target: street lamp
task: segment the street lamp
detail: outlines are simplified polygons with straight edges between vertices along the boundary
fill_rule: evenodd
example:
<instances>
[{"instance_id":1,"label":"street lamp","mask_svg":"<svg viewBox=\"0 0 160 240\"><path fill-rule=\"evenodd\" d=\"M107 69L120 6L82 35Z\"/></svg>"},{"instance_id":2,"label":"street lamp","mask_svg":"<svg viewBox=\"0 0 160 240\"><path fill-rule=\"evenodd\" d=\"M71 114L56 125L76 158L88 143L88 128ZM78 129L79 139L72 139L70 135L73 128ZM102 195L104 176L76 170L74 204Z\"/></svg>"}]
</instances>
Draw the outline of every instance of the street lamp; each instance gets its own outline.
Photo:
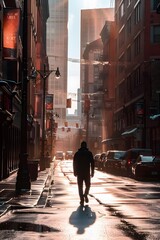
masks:
<instances>
[{"instance_id":1,"label":"street lamp","mask_svg":"<svg viewBox=\"0 0 160 240\"><path fill-rule=\"evenodd\" d=\"M59 78L60 76L60 72L58 66L56 70L47 70L46 72L46 67L44 63L44 69L42 70L36 70L40 75L40 76L43 80L43 96L42 113L42 141L41 150L40 165L40 169L41 171L45 170L46 166L45 165L45 153L44 155L45 149L45 114L46 110L45 106L46 90L46 80L52 72L56 72L55 73L56 78Z\"/></svg>"}]
</instances>

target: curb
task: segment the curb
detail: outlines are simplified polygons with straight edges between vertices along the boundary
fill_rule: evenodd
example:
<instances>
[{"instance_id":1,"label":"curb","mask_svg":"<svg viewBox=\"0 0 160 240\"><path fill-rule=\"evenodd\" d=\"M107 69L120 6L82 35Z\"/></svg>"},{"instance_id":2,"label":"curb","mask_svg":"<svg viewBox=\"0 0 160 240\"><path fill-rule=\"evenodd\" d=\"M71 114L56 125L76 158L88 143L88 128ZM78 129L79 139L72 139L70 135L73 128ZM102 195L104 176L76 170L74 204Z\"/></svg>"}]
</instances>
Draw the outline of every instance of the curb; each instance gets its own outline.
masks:
<instances>
[{"instance_id":1,"label":"curb","mask_svg":"<svg viewBox=\"0 0 160 240\"><path fill-rule=\"evenodd\" d=\"M17 204L16 205L16 200L14 191L13 189L13 194L9 200L2 203L2 204L0 207L0 218L6 214L8 212L12 210L20 209L33 208L37 206L39 202L43 195L44 191L46 192L46 200L44 205L46 205L47 204L47 200L50 190L51 186L53 183L53 165L51 162L50 167L51 168L46 169L46 176L43 175L44 179L43 184L42 182L43 186L42 189L39 195L37 195L37 200L35 197L35 202L36 203L32 204L25 205L25 203L23 203L23 199L25 199L25 195L26 193L21 194L20 197L22 196L22 200L20 199L17 200ZM38 183L38 180L34 181L33 181L32 185ZM29 192L33 191L32 190L27 192L26 198L28 198ZM40 179L41 181L41 176ZM31 200L32 202L32 197ZM46 206L42 206L44 207Z\"/></svg>"}]
</instances>

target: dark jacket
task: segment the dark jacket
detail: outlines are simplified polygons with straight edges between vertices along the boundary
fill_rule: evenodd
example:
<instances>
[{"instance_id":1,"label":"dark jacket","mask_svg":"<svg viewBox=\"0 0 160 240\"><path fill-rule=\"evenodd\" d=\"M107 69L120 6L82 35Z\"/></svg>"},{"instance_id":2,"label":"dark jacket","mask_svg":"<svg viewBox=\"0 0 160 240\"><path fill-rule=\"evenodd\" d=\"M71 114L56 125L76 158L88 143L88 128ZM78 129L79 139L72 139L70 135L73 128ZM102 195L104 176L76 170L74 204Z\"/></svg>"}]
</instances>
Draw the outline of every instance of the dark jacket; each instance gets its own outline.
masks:
<instances>
[{"instance_id":1,"label":"dark jacket","mask_svg":"<svg viewBox=\"0 0 160 240\"><path fill-rule=\"evenodd\" d=\"M75 176L79 176L86 177L91 175L92 177L94 174L94 159L91 151L87 150L89 149L85 147L81 147L75 154L73 160L73 168L74 174Z\"/></svg>"}]
</instances>

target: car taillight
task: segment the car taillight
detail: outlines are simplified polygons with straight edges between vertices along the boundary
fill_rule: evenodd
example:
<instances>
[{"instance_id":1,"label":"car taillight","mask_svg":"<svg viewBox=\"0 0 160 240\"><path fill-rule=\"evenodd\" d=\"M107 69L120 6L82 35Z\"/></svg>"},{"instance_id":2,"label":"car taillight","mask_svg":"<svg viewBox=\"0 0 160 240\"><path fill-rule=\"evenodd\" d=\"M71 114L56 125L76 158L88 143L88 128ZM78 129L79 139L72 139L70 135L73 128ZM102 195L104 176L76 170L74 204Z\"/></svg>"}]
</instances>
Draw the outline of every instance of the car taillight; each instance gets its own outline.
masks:
<instances>
[{"instance_id":1,"label":"car taillight","mask_svg":"<svg viewBox=\"0 0 160 240\"><path fill-rule=\"evenodd\" d=\"M128 165L130 165L131 164L131 160L129 159L128 161Z\"/></svg>"}]
</instances>

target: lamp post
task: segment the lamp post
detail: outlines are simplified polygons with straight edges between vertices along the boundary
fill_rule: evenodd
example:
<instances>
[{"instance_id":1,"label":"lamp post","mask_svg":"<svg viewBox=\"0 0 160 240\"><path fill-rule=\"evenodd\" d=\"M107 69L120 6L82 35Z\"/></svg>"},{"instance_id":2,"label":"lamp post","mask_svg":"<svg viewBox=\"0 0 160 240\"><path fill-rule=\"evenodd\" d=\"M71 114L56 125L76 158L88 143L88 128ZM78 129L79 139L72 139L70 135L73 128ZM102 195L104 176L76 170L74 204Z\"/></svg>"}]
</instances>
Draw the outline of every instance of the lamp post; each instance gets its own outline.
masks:
<instances>
[{"instance_id":1,"label":"lamp post","mask_svg":"<svg viewBox=\"0 0 160 240\"><path fill-rule=\"evenodd\" d=\"M46 67L44 63L44 69L42 70L36 70L40 75L40 76L43 80L43 96L42 113L42 139L41 150L40 165L40 169L41 171L45 170L46 166L45 161L45 117L46 109L45 105L46 91L46 80L52 72L56 72L55 73L56 78L59 78L60 76L59 68L58 68L55 70L47 70L46 72Z\"/></svg>"},{"instance_id":2,"label":"lamp post","mask_svg":"<svg viewBox=\"0 0 160 240\"><path fill-rule=\"evenodd\" d=\"M28 159L27 146L27 81L28 83L27 70L28 66L27 61L27 54L28 56L27 49L27 44L28 28L27 17L28 13L27 8L27 0L24 0L23 13L23 34L22 38L23 42L23 57L22 62L23 68L22 66L23 71L22 82L22 100L21 119L21 138L20 147L19 164L19 168L17 173L16 186L16 192L19 193L30 190L31 188L31 182L28 168L28 164L27 157Z\"/></svg>"}]
</instances>

